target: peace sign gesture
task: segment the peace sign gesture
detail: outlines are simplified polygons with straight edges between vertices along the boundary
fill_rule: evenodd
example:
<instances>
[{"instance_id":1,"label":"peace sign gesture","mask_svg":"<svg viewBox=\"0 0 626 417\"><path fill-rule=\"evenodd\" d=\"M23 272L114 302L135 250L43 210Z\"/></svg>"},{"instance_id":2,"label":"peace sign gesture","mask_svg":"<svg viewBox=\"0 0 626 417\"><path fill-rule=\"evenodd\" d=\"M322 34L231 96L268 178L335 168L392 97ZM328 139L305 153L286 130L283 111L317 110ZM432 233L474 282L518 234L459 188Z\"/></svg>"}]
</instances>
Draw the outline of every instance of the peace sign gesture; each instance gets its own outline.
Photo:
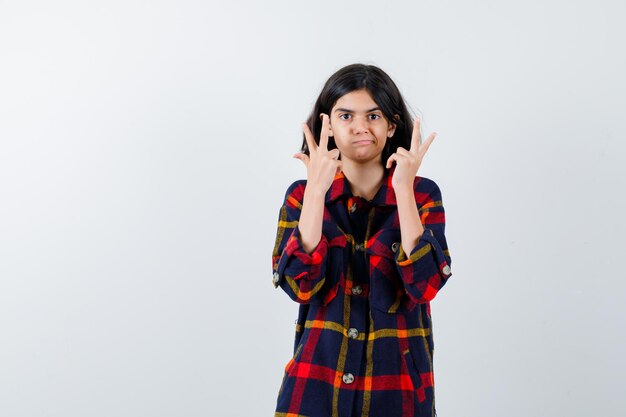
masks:
<instances>
[{"instance_id":1,"label":"peace sign gesture","mask_svg":"<svg viewBox=\"0 0 626 417\"><path fill-rule=\"evenodd\" d=\"M392 161L396 161L396 168L394 171L392 181L392 188L397 189L400 187L408 186L412 189L414 180L423 158L430 146L436 136L435 132L431 133L424 142L420 144L421 140L420 125L420 120L416 117L412 134L411 142L409 151L399 146L396 152L390 155L386 163L387 168L391 167Z\"/></svg>"},{"instance_id":2,"label":"peace sign gesture","mask_svg":"<svg viewBox=\"0 0 626 417\"><path fill-rule=\"evenodd\" d=\"M293 155L294 158L299 159L304 163L307 169L307 188L311 187L325 193L331 186L335 176L341 169L342 163L338 158L340 154L339 149L328 150L329 124L329 119L328 115L322 113L322 130L321 128L319 147L315 142L313 134L307 124L303 122L303 128L307 145L309 150L309 155L300 152Z\"/></svg>"}]
</instances>

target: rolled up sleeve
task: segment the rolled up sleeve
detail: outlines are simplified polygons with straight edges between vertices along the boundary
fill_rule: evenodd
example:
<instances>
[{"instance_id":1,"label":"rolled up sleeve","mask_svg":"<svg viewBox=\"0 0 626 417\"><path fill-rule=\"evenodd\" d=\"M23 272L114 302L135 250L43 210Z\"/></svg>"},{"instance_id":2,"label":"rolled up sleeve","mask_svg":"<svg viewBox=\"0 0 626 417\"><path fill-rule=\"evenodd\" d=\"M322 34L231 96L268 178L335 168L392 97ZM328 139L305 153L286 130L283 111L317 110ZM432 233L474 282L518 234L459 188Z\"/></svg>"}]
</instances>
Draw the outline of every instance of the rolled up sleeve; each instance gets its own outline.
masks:
<instances>
[{"instance_id":1,"label":"rolled up sleeve","mask_svg":"<svg viewBox=\"0 0 626 417\"><path fill-rule=\"evenodd\" d=\"M418 209L422 223L424 227L424 232L416 245L408 256L400 245L395 257L396 265L405 287L406 292L414 303L426 303L433 299L451 276L451 260L445 236L445 213L439 188L433 181L422 178L420 182L426 182L416 185L416 200L423 202L418 204Z\"/></svg>"},{"instance_id":2,"label":"rolled up sleeve","mask_svg":"<svg viewBox=\"0 0 626 417\"><path fill-rule=\"evenodd\" d=\"M284 202L280 210L275 246L272 254L273 274L273 284L275 288L281 287L295 301L302 303L309 303L316 295L320 295L324 287L328 246L328 239L322 234L320 241L310 254L304 250L298 225L300 216L305 184L300 180L291 185L287 191Z\"/></svg>"}]
</instances>

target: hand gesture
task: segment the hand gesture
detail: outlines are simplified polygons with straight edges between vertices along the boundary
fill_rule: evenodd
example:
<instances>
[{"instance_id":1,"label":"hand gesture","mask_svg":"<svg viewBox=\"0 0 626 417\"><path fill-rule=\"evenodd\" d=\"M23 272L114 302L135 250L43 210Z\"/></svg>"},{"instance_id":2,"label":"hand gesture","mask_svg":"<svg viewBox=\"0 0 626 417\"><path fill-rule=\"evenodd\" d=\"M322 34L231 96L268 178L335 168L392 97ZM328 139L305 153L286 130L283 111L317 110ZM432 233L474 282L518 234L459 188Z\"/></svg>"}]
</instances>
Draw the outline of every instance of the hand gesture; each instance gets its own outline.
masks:
<instances>
[{"instance_id":1,"label":"hand gesture","mask_svg":"<svg viewBox=\"0 0 626 417\"><path fill-rule=\"evenodd\" d=\"M386 163L387 168L391 167L392 161L396 161L396 167L393 174L392 182L392 186L395 190L400 187L408 186L412 189L415 177L420 166L423 158L437 134L434 132L430 134L424 143L420 144L421 140L420 125L420 120L416 118L413 129L411 142L409 151L399 146L396 152L390 155Z\"/></svg>"},{"instance_id":2,"label":"hand gesture","mask_svg":"<svg viewBox=\"0 0 626 417\"><path fill-rule=\"evenodd\" d=\"M322 126L319 147L315 142L313 134L307 124L303 122L303 128L307 145L309 150L309 155L300 152L293 155L294 158L299 159L304 163L307 169L307 188L312 187L324 193L330 188L335 176L341 169L342 163L338 158L340 154L339 149L328 150L329 124L329 119L327 114L321 114L322 118Z\"/></svg>"}]
</instances>

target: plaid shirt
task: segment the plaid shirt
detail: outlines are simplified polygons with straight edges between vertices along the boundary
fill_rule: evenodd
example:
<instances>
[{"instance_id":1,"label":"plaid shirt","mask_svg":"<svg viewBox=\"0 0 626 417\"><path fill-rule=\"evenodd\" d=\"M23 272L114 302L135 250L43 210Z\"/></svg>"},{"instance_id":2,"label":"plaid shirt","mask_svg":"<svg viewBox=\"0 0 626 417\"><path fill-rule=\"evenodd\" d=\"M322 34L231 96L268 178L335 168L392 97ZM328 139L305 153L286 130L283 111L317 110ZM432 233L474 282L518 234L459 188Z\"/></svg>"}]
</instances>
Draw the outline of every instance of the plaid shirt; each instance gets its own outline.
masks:
<instances>
[{"instance_id":1,"label":"plaid shirt","mask_svg":"<svg viewBox=\"0 0 626 417\"><path fill-rule=\"evenodd\" d=\"M278 396L275 416L339 417L356 416L388 417L435 416L433 361L433 341L430 302L451 276L451 261L444 234L445 218L440 191L435 182L427 178L416 176L414 183L415 198L425 231L408 257L402 247L396 200L391 181L395 166L386 172L382 185L372 200L352 195L349 184L342 172L338 173L326 195L321 240L311 254L306 253L303 248L298 227L306 180L298 180L288 187L280 212L276 240L272 258L274 287L280 286L300 306L296 328L293 358L288 362Z\"/></svg>"}]
</instances>

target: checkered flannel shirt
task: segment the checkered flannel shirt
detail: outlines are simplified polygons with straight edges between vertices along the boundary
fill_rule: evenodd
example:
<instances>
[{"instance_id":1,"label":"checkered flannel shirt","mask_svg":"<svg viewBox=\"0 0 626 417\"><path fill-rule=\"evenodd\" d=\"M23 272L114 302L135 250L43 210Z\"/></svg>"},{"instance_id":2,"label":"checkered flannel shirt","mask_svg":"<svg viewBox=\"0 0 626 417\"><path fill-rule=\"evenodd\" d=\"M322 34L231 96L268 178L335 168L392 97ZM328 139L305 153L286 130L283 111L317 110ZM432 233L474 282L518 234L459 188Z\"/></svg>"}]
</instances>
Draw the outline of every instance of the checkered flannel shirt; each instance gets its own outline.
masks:
<instances>
[{"instance_id":1,"label":"checkered flannel shirt","mask_svg":"<svg viewBox=\"0 0 626 417\"><path fill-rule=\"evenodd\" d=\"M326 195L321 240L311 254L304 251L298 227L306 180L298 180L289 186L279 213L278 229L272 257L274 286L282 288L299 306L293 356L286 366L278 396L275 416L339 417L356 416L386 417L435 416L433 361L433 340L430 302L451 276L451 260L444 234L445 218L440 190L434 181L417 175L414 182L414 193L421 221L425 229L416 246L407 257L402 247L396 199L391 183L394 167L386 171L382 185L372 200L352 195L349 184L342 172L338 173Z\"/></svg>"}]
</instances>

